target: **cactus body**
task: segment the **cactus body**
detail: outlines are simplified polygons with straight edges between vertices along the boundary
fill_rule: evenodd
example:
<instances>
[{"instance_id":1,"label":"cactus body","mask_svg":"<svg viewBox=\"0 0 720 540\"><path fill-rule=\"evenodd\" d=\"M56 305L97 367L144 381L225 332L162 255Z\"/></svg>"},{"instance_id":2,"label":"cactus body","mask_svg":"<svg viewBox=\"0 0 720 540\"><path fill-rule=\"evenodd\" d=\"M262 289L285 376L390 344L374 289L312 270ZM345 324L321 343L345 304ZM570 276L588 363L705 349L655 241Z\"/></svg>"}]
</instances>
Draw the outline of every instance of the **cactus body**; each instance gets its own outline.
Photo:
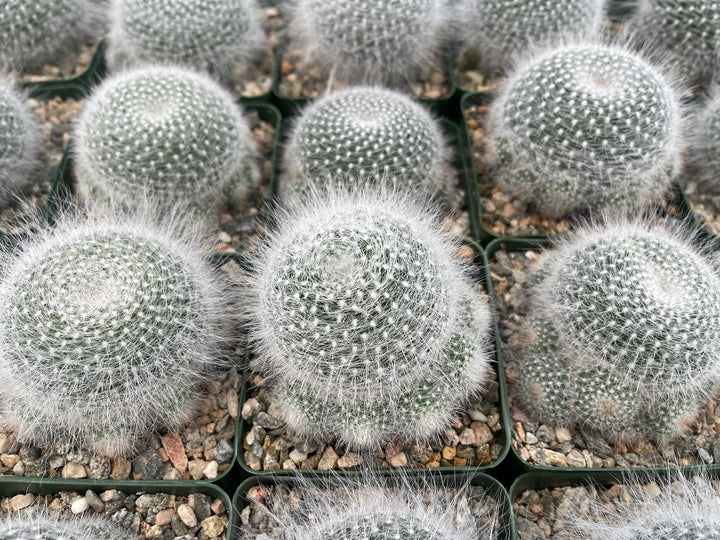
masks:
<instances>
[{"instance_id":1,"label":"cactus body","mask_svg":"<svg viewBox=\"0 0 720 540\"><path fill-rule=\"evenodd\" d=\"M720 326L717 322L720 315L720 279L713 268L683 237L637 225L615 225L579 234L576 239L567 241L544 261L543 276L535 286L532 316L526 324L528 333L538 335L538 328L551 329L556 336L555 351L548 353L541 339L531 340L520 356L521 390L548 384L547 377L556 377L560 386L569 388L564 396L562 390L538 395L545 399L537 399L526 389L522 398L526 408L544 421L557 421L556 410L569 410L576 421L594 428L611 440L636 440L644 436L664 441L681 434L698 411L700 404L711 397L720 382Z\"/></svg>"},{"instance_id":2,"label":"cactus body","mask_svg":"<svg viewBox=\"0 0 720 540\"><path fill-rule=\"evenodd\" d=\"M324 97L309 106L298 120L290 137L285 157L286 167L285 186L292 190L302 189L309 183L324 185L333 182L343 181L356 184L367 179L381 179L384 183L403 189L431 193L447 189L447 164L445 158L444 142L439 126L426 110L406 96L393 91L370 87L345 90Z\"/></svg>"},{"instance_id":3,"label":"cactus body","mask_svg":"<svg viewBox=\"0 0 720 540\"><path fill-rule=\"evenodd\" d=\"M416 71L437 64L443 38L442 33L449 21L450 11L445 0L339 0L332 2L321 0L297 0L293 8L294 24L298 39L309 55L344 82L351 84L380 84L397 86L415 78Z\"/></svg>"},{"instance_id":4,"label":"cactus body","mask_svg":"<svg viewBox=\"0 0 720 540\"><path fill-rule=\"evenodd\" d=\"M368 192L319 197L287 216L255 266L252 291L252 334L259 350L253 367L267 374L289 429L306 438L339 438L354 447L371 447L394 436L407 440L428 439L446 424L457 407L477 390L488 374L487 346L489 317L487 303L463 277L450 244L423 213L423 209L406 202L399 195Z\"/></svg>"},{"instance_id":5,"label":"cactus body","mask_svg":"<svg viewBox=\"0 0 720 540\"><path fill-rule=\"evenodd\" d=\"M55 61L85 42L97 37L101 10L100 6L90 0L0 0L0 43L3 47L0 51L0 66L21 70L36 67L42 63Z\"/></svg>"},{"instance_id":6,"label":"cactus body","mask_svg":"<svg viewBox=\"0 0 720 540\"><path fill-rule=\"evenodd\" d=\"M465 33L464 46L480 54L482 66L486 72L503 72L511 65L516 55L540 46L572 36L582 37L595 34L601 29L604 21L604 0L463 0L460 5L461 18L466 29Z\"/></svg>"},{"instance_id":7,"label":"cactus body","mask_svg":"<svg viewBox=\"0 0 720 540\"><path fill-rule=\"evenodd\" d=\"M114 0L111 10L110 31L108 41L108 60L111 67L116 69L122 66L136 66L140 64L176 64L200 70L211 70L220 78L230 80L248 66L250 62L262 52L263 40L255 0Z\"/></svg>"},{"instance_id":8,"label":"cactus body","mask_svg":"<svg viewBox=\"0 0 720 540\"><path fill-rule=\"evenodd\" d=\"M177 429L191 417L198 399L198 387L219 363L219 355L228 339L224 321L223 288L207 267L204 259L188 243L150 225L109 219L102 221L72 221L26 245L22 254L10 265L0 286L2 313L0 356L2 415L17 430L19 440L41 445L66 437L79 446L99 454L126 454L155 429Z\"/></svg>"},{"instance_id":9,"label":"cactus body","mask_svg":"<svg viewBox=\"0 0 720 540\"><path fill-rule=\"evenodd\" d=\"M127 540L131 533L126 530L121 530L109 521L101 519L85 517L66 521L46 516L32 517L19 515L0 521L0 540Z\"/></svg>"},{"instance_id":10,"label":"cactus body","mask_svg":"<svg viewBox=\"0 0 720 540\"><path fill-rule=\"evenodd\" d=\"M148 192L154 198L189 202L192 208L206 211L214 209L219 198L226 197L242 199L254 188L258 174L255 158L254 143L242 112L229 93L205 75L175 67L153 67L129 71L106 80L86 102L76 128L77 145L75 149L79 190L85 198L116 198L122 201Z\"/></svg>"},{"instance_id":11,"label":"cactus body","mask_svg":"<svg viewBox=\"0 0 720 540\"><path fill-rule=\"evenodd\" d=\"M491 176L515 197L534 204L540 212L552 216L560 216L583 210L645 204L660 199L680 169L681 158L679 105L676 96L661 74L639 57L621 48L591 45L572 45L542 53L520 68L509 78L505 90L493 107L489 129L491 153L490 158Z\"/></svg>"},{"instance_id":12,"label":"cactus body","mask_svg":"<svg viewBox=\"0 0 720 540\"><path fill-rule=\"evenodd\" d=\"M39 166L40 134L36 119L32 112L26 105L21 95L11 86L0 82L0 205L4 206L24 186L29 182L32 171Z\"/></svg>"},{"instance_id":13,"label":"cactus body","mask_svg":"<svg viewBox=\"0 0 720 540\"><path fill-rule=\"evenodd\" d=\"M677 76L688 83L700 83L707 82L717 73L720 66L720 2L716 0L641 0L635 14L627 24L627 31L649 51L654 58L667 64Z\"/></svg>"}]
</instances>

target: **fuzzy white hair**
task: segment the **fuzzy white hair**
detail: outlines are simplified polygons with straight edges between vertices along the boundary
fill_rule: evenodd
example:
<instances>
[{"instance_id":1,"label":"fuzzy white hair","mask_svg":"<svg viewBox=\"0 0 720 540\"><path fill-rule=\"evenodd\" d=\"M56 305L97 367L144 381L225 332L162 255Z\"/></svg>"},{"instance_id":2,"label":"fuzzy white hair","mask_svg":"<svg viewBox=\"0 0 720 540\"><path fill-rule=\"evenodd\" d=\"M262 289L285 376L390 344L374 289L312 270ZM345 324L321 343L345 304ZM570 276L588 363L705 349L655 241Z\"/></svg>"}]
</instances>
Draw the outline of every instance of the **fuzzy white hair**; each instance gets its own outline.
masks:
<instances>
[{"instance_id":1,"label":"fuzzy white hair","mask_svg":"<svg viewBox=\"0 0 720 540\"><path fill-rule=\"evenodd\" d=\"M136 537L128 531L119 528L109 520L95 517L79 517L71 519L63 519L48 516L45 512L35 515L29 516L19 513L13 514L9 517L0 520L0 539L5 540L129 540Z\"/></svg>"}]
</instances>

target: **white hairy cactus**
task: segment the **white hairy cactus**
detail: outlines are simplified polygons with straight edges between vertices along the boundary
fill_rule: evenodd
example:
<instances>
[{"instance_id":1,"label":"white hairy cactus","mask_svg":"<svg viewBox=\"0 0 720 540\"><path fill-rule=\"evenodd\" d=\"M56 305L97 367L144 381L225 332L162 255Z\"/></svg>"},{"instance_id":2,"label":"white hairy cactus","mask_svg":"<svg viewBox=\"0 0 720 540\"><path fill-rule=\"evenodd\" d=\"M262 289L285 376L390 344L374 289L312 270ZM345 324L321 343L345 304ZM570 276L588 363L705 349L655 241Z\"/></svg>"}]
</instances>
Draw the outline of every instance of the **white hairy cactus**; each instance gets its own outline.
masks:
<instances>
[{"instance_id":1,"label":"white hairy cactus","mask_svg":"<svg viewBox=\"0 0 720 540\"><path fill-rule=\"evenodd\" d=\"M278 487L262 504L277 525L272 528L281 531L284 540L307 540L326 539L349 540L389 540L402 539L425 540L497 540L500 528L500 504L488 494L475 504L479 516L472 514L468 503L472 486L464 485L453 487L445 486L441 478L425 479L418 477L412 478L396 474L390 481L365 474L358 478L333 478L315 482L299 479L294 489L301 497L296 506L288 504L277 494L285 492ZM239 532L238 540L247 540L260 538L249 521ZM480 504L483 511L478 512Z\"/></svg>"},{"instance_id":2,"label":"white hairy cactus","mask_svg":"<svg viewBox=\"0 0 720 540\"><path fill-rule=\"evenodd\" d=\"M190 419L200 398L199 387L216 368L223 365L221 354L229 341L227 298L231 291L213 272L180 221L171 220L159 227L141 216L65 218L55 231L43 231L22 243L18 254L6 261L0 288L0 414L16 430L18 440L38 445L56 442L60 436L85 449L103 455L129 454L154 429L177 429Z\"/></svg>"},{"instance_id":3,"label":"white hairy cactus","mask_svg":"<svg viewBox=\"0 0 720 540\"><path fill-rule=\"evenodd\" d=\"M464 276L453 243L441 233L426 209L393 192L366 189L348 193L339 191L309 199L283 217L267 248L259 254L252 276L250 307L250 335L257 349L252 366L265 374L289 429L304 439L337 438L353 447L372 447L394 437L401 440L429 439L446 426L463 402L481 389L489 371L488 347L490 316L487 300Z\"/></svg>"},{"instance_id":4,"label":"white hairy cactus","mask_svg":"<svg viewBox=\"0 0 720 540\"><path fill-rule=\"evenodd\" d=\"M540 213L555 217L581 211L644 205L661 199L678 173L681 165L681 117L678 97L662 74L639 56L620 47L591 44L572 44L549 50L520 65L509 78L502 93L492 106L488 131L490 139L489 174L514 197L534 205Z\"/></svg>"},{"instance_id":5,"label":"white hairy cactus","mask_svg":"<svg viewBox=\"0 0 720 540\"><path fill-rule=\"evenodd\" d=\"M40 141L40 130L35 116L26 104L24 98L13 86L0 81L0 206L4 207L30 181L32 172L39 167Z\"/></svg>"},{"instance_id":6,"label":"white hairy cactus","mask_svg":"<svg viewBox=\"0 0 720 540\"><path fill-rule=\"evenodd\" d=\"M482 67L486 73L503 72L512 64L515 56L526 51L574 36L585 36L597 34L604 23L605 0L461 0L457 8L460 20L464 30L461 36L463 47L479 54Z\"/></svg>"},{"instance_id":7,"label":"white hairy cactus","mask_svg":"<svg viewBox=\"0 0 720 540\"><path fill-rule=\"evenodd\" d=\"M643 476L629 476L622 485L624 496L622 500L607 500L607 497L593 497L589 506L569 508L561 521L562 528L575 538L592 540L720 540L720 495L717 488L707 475L702 474L688 478L676 471L669 479L658 482L650 490L644 486L651 478Z\"/></svg>"},{"instance_id":8,"label":"white hairy cactus","mask_svg":"<svg viewBox=\"0 0 720 540\"><path fill-rule=\"evenodd\" d=\"M231 80L246 68L263 50L264 42L255 0L114 0L110 9L110 27L107 56L111 69L142 64L176 64L201 70L209 70L222 80Z\"/></svg>"},{"instance_id":9,"label":"white hairy cactus","mask_svg":"<svg viewBox=\"0 0 720 540\"><path fill-rule=\"evenodd\" d=\"M0 540L128 540L132 534L128 531L120 529L110 521L98 518L85 517L68 520L64 520L45 515L29 516L22 514L17 514L0 521Z\"/></svg>"},{"instance_id":10,"label":"white hairy cactus","mask_svg":"<svg viewBox=\"0 0 720 540\"><path fill-rule=\"evenodd\" d=\"M0 66L11 69L23 71L47 62L56 61L82 44L99 38L104 8L92 0L0 0Z\"/></svg>"},{"instance_id":11,"label":"white hairy cactus","mask_svg":"<svg viewBox=\"0 0 720 540\"><path fill-rule=\"evenodd\" d=\"M692 123L692 130L689 135L688 140L689 149L687 162L688 170L691 170L693 177L701 181L705 188L715 193L720 192L720 86L716 85L710 90L708 98L699 109Z\"/></svg>"},{"instance_id":12,"label":"white hairy cactus","mask_svg":"<svg viewBox=\"0 0 720 540\"><path fill-rule=\"evenodd\" d=\"M285 154L284 188L292 190L305 189L308 183L323 185L342 182L357 183L370 179L378 179L397 188L428 193L447 191L448 171L444 139L439 125L426 109L409 98L395 91L368 87L356 87L330 94L310 104L296 121L288 142Z\"/></svg>"},{"instance_id":13,"label":"white hairy cactus","mask_svg":"<svg viewBox=\"0 0 720 540\"><path fill-rule=\"evenodd\" d=\"M710 80L717 74L720 67L720 0L637 0L637 8L634 14L626 24L626 32L656 60L661 61L685 82L691 84L704 83Z\"/></svg>"},{"instance_id":14,"label":"white hairy cactus","mask_svg":"<svg viewBox=\"0 0 720 540\"><path fill-rule=\"evenodd\" d=\"M611 440L636 440L642 437L667 440L682 434L701 406L720 387L720 277L714 267L684 234L639 223L622 223L581 231L574 238L562 241L541 261L540 278L533 288L531 314L525 327L525 345L518 358L519 395L526 408L541 420L565 425L578 422L595 429Z\"/></svg>"},{"instance_id":15,"label":"white hairy cactus","mask_svg":"<svg viewBox=\"0 0 720 540\"><path fill-rule=\"evenodd\" d=\"M293 18L293 38L299 42L306 54L344 82L350 84L378 84L398 86L416 78L415 74L432 66L442 65L441 55L447 27L452 19L448 0L337 0L330 2L323 0L294 0L290 8Z\"/></svg>"},{"instance_id":16,"label":"white hairy cactus","mask_svg":"<svg viewBox=\"0 0 720 540\"><path fill-rule=\"evenodd\" d=\"M75 129L76 142L74 146L79 192L85 198L131 200L149 193L152 198L188 203L191 208L206 212L214 210L221 198L242 199L254 188L258 179L255 144L241 109L230 94L208 76L184 68L152 66L129 71L109 78L86 100Z\"/></svg>"}]
</instances>

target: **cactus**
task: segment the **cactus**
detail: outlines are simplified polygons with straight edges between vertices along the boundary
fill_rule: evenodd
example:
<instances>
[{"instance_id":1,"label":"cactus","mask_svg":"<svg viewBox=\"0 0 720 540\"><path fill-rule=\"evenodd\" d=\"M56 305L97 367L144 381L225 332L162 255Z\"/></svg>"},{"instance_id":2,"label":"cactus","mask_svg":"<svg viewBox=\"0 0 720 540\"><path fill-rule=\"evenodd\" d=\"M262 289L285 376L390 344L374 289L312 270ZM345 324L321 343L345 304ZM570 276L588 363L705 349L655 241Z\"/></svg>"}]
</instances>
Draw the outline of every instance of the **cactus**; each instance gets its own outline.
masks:
<instances>
[{"instance_id":1,"label":"cactus","mask_svg":"<svg viewBox=\"0 0 720 540\"><path fill-rule=\"evenodd\" d=\"M48 516L44 514L30 517L22 514L17 514L0 521L0 540L127 540L130 534L128 530L122 530L118 528L108 520L86 517L70 520L63 520Z\"/></svg>"},{"instance_id":2,"label":"cactus","mask_svg":"<svg viewBox=\"0 0 720 540\"><path fill-rule=\"evenodd\" d=\"M27 107L22 96L10 85L0 82L0 206L5 207L18 191L28 184L33 170L39 167L40 137L40 130L33 112Z\"/></svg>"},{"instance_id":3,"label":"cactus","mask_svg":"<svg viewBox=\"0 0 720 540\"><path fill-rule=\"evenodd\" d=\"M716 0L639 0L636 12L626 25L626 31L636 42L651 54L653 59L664 63L683 81L690 84L704 83L712 79L717 73L720 66L720 3Z\"/></svg>"},{"instance_id":4,"label":"cactus","mask_svg":"<svg viewBox=\"0 0 720 540\"><path fill-rule=\"evenodd\" d=\"M0 42L2 46L0 53L0 65L10 69L24 71L48 62L55 62L84 43L99 38L102 16L102 7L91 0L0 0Z\"/></svg>"},{"instance_id":5,"label":"cactus","mask_svg":"<svg viewBox=\"0 0 720 540\"><path fill-rule=\"evenodd\" d=\"M448 190L448 167L443 136L437 123L425 109L400 93L378 88L363 87L340 91L320 99L308 107L297 121L290 136L285 156L286 170L284 186L293 191L304 188L310 181L322 184L343 180L356 183L369 178L377 178L400 189L431 193Z\"/></svg>"},{"instance_id":6,"label":"cactus","mask_svg":"<svg viewBox=\"0 0 720 540\"><path fill-rule=\"evenodd\" d=\"M278 486L265 503L267 512L278 525L275 529L286 540L340 539L345 540L393 540L399 538L421 540L494 540L499 536L499 504L487 493L482 503L468 493L470 486L451 487L443 485L442 479L423 480L396 474L391 481L365 473L359 478L334 478L315 482L299 479L294 490L300 496L292 509L280 495L284 490ZM259 538L250 519L239 531L238 540ZM467 501L471 498L482 505L481 515L470 515Z\"/></svg>"},{"instance_id":7,"label":"cactus","mask_svg":"<svg viewBox=\"0 0 720 540\"><path fill-rule=\"evenodd\" d=\"M712 397L720 382L720 278L712 265L681 234L667 230L653 230L647 225L625 223L591 229L561 243L539 270L544 275L534 286L531 313L524 330L530 338L518 356L521 400L541 421L558 422L558 411L566 411L567 418L594 428L611 440L636 440L644 436L664 441L682 434L704 401Z\"/></svg>"},{"instance_id":8,"label":"cactus","mask_svg":"<svg viewBox=\"0 0 720 540\"><path fill-rule=\"evenodd\" d=\"M652 478L638 475L629 477L623 485L624 500L616 500L605 497L592 497L590 506L569 508L562 520L566 530L576 538L594 540L720 540L720 495L705 473L689 478L674 470L668 480L659 481L652 489L646 489L644 485Z\"/></svg>"},{"instance_id":9,"label":"cactus","mask_svg":"<svg viewBox=\"0 0 720 540\"><path fill-rule=\"evenodd\" d=\"M75 130L76 141L75 152L79 192L86 198L126 200L146 191L154 198L190 202L190 206L203 214L215 209L217 202L223 196L238 200L245 197L256 184L258 176L253 138L241 110L230 94L205 75L180 68L155 66L126 72L106 80L85 103Z\"/></svg>"},{"instance_id":10,"label":"cactus","mask_svg":"<svg viewBox=\"0 0 720 540\"><path fill-rule=\"evenodd\" d=\"M64 219L56 232L39 232L37 238L25 241L20 254L7 267L0 288L0 378L0 413L17 432L18 441L40 445L54 443L62 436L77 446L102 455L130 454L147 435L158 429L177 429L190 419L199 398L199 386L216 367L222 365L220 354L229 337L225 322L228 318L224 297L230 292L211 272L203 257L174 221L161 227L140 218Z\"/></svg>"},{"instance_id":11,"label":"cactus","mask_svg":"<svg viewBox=\"0 0 720 540\"><path fill-rule=\"evenodd\" d=\"M349 84L378 84L386 86L400 86L416 78L417 72L438 63L438 57L442 50L444 34L451 19L451 11L444 0L341 0L330 2L323 0L297 0L292 8L294 38L298 41L302 50L330 73L337 75L340 80Z\"/></svg>"},{"instance_id":12,"label":"cactus","mask_svg":"<svg viewBox=\"0 0 720 540\"><path fill-rule=\"evenodd\" d=\"M149 63L174 64L205 71L211 71L224 81L234 80L264 50L264 38L257 12L256 0L119 0L114 0L110 12L110 27L107 56L110 67L115 69Z\"/></svg>"},{"instance_id":13,"label":"cactus","mask_svg":"<svg viewBox=\"0 0 720 540\"><path fill-rule=\"evenodd\" d=\"M687 168L692 171L692 175L701 182L705 188L714 193L720 192L720 183L718 179L720 174L720 86L715 85L711 90L708 98L698 110L693 122L693 128L688 138L689 149L687 162Z\"/></svg>"},{"instance_id":14,"label":"cactus","mask_svg":"<svg viewBox=\"0 0 720 540\"><path fill-rule=\"evenodd\" d=\"M462 41L466 49L479 53L482 68L486 73L503 72L511 65L516 55L570 36L584 36L597 34L604 24L605 0L502 0L498 1L478 0L462 0L458 9L462 23L465 29Z\"/></svg>"},{"instance_id":15,"label":"cactus","mask_svg":"<svg viewBox=\"0 0 720 540\"><path fill-rule=\"evenodd\" d=\"M401 440L428 440L449 423L455 410L480 387L489 372L487 347L490 317L487 301L464 278L452 244L440 233L427 211L395 193L365 189L350 193L336 192L316 196L284 217L266 250L259 255L252 275L250 332L258 351L252 367L265 373L289 429L303 439L338 438L353 447L371 447L395 437Z\"/></svg>"},{"instance_id":16,"label":"cactus","mask_svg":"<svg viewBox=\"0 0 720 540\"><path fill-rule=\"evenodd\" d=\"M569 45L540 54L517 70L508 80L505 89L492 108L488 130L490 141L489 172L504 189L522 201L534 204L541 213L555 217L589 209L596 210L631 205L643 205L660 199L680 170L681 158L679 103L676 95L660 73L638 56L619 47L596 45Z\"/></svg>"}]
</instances>

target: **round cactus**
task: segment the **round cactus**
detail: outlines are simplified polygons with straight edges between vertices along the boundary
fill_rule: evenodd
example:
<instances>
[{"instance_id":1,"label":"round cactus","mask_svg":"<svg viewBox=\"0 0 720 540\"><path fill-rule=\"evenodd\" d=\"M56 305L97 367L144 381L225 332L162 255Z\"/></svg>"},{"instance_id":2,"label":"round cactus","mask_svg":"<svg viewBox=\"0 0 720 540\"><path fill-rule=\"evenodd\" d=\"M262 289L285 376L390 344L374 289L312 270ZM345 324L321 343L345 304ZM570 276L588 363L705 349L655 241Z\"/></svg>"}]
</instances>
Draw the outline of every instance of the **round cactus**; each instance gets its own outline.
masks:
<instances>
[{"instance_id":1,"label":"round cactus","mask_svg":"<svg viewBox=\"0 0 720 540\"><path fill-rule=\"evenodd\" d=\"M0 540L127 540L129 536L129 531L120 529L108 520L84 517L72 520L62 520L44 515L30 517L19 514L0 521Z\"/></svg>"},{"instance_id":2,"label":"round cactus","mask_svg":"<svg viewBox=\"0 0 720 540\"><path fill-rule=\"evenodd\" d=\"M215 367L228 337L224 296L228 293L190 242L175 238L161 228L109 218L102 221L66 221L56 232L42 233L35 241L27 241L18 257L7 267L0 288L0 376L4 382L0 390L0 413L16 429L18 440L39 445L54 442L61 436L94 453L112 455L130 453L153 429L177 429L191 417L199 397L198 387ZM178 236L177 228L171 224L166 228Z\"/></svg>"},{"instance_id":3,"label":"round cactus","mask_svg":"<svg viewBox=\"0 0 720 540\"><path fill-rule=\"evenodd\" d=\"M264 46L262 33L255 0L113 0L110 16L110 27L107 57L111 68L149 63L175 64L202 70L210 70L220 78L230 80L245 69L262 51Z\"/></svg>"},{"instance_id":4,"label":"round cactus","mask_svg":"<svg viewBox=\"0 0 720 540\"><path fill-rule=\"evenodd\" d=\"M448 167L443 136L437 123L425 109L407 97L394 91L377 88L353 88L328 95L309 106L297 121L290 136L285 156L286 170L284 185L291 190L303 189L309 183L327 184L342 181L357 183L369 179L381 179L383 183L402 189L432 193L447 190Z\"/></svg>"},{"instance_id":5,"label":"round cactus","mask_svg":"<svg viewBox=\"0 0 720 540\"><path fill-rule=\"evenodd\" d=\"M6 206L22 187L29 183L32 171L39 166L40 138L39 126L33 113L26 105L21 95L11 86L0 82L0 206Z\"/></svg>"},{"instance_id":6,"label":"round cactus","mask_svg":"<svg viewBox=\"0 0 720 540\"><path fill-rule=\"evenodd\" d=\"M47 62L55 61L82 44L99 38L102 16L102 7L91 0L0 0L0 42L2 46L0 53L0 65L17 70L25 70Z\"/></svg>"},{"instance_id":7,"label":"round cactus","mask_svg":"<svg viewBox=\"0 0 720 540\"><path fill-rule=\"evenodd\" d=\"M518 358L523 405L543 421L555 422L558 410L569 410L567 414L613 440L636 440L644 435L664 441L681 434L698 411L701 403L712 396L720 381L720 278L710 263L683 236L641 225L622 224L590 230L560 244L553 256L545 259L542 278L534 288L532 314L525 325L531 338ZM547 340L538 329L554 336L553 351L548 353ZM551 392L546 389L550 377L557 377Z\"/></svg>"},{"instance_id":8,"label":"round cactus","mask_svg":"<svg viewBox=\"0 0 720 540\"><path fill-rule=\"evenodd\" d=\"M121 201L149 191L152 198L189 202L192 208L205 212L215 209L218 199L224 197L241 199L256 185L258 174L253 140L241 110L230 94L205 75L179 68L156 66L129 71L106 80L85 103L75 130L76 141L75 152L79 191L84 198L116 198Z\"/></svg>"},{"instance_id":9,"label":"round cactus","mask_svg":"<svg viewBox=\"0 0 720 540\"><path fill-rule=\"evenodd\" d=\"M479 53L483 69L487 72L501 72L506 70L512 62L515 55L571 36L586 36L598 33L604 23L605 0L502 0L498 1L478 0L463 0L459 7L462 23L466 29L463 45L468 49Z\"/></svg>"},{"instance_id":10,"label":"round cactus","mask_svg":"<svg viewBox=\"0 0 720 540\"><path fill-rule=\"evenodd\" d=\"M504 91L493 106L488 130L490 138L490 172L498 183L512 195L525 202L532 202L540 212L550 216L560 216L579 211L631 205L643 205L661 198L680 169L681 157L679 104L676 95L660 73L638 56L621 48L596 45L571 45L543 53L519 68L508 80Z\"/></svg>"},{"instance_id":11,"label":"round cactus","mask_svg":"<svg viewBox=\"0 0 720 540\"><path fill-rule=\"evenodd\" d=\"M706 82L716 75L720 66L720 0L639 0L636 12L626 25L627 32L656 59L665 63L679 77L687 83Z\"/></svg>"},{"instance_id":12,"label":"round cactus","mask_svg":"<svg viewBox=\"0 0 720 540\"><path fill-rule=\"evenodd\" d=\"M716 86L710 91L710 97L699 110L693 123L693 129L689 136L688 169L692 169L693 176L702 182L705 188L716 193L720 192L720 87Z\"/></svg>"},{"instance_id":13,"label":"round cactus","mask_svg":"<svg viewBox=\"0 0 720 540\"><path fill-rule=\"evenodd\" d=\"M293 25L294 35L308 55L344 82L351 84L363 84L372 83L397 86L415 78L418 71L438 63L438 56L441 52L443 38L442 34L450 20L450 12L445 0L340 0L329 2L322 0L298 0L293 8Z\"/></svg>"},{"instance_id":14,"label":"round cactus","mask_svg":"<svg viewBox=\"0 0 720 540\"><path fill-rule=\"evenodd\" d=\"M427 439L448 424L455 410L480 387L489 372L487 347L490 316L487 302L462 275L453 244L442 235L424 211L395 194L369 191L321 196L286 216L266 249L253 266L251 334L259 350L252 367L266 374L290 430L303 438L338 438L354 447L370 447L394 437L405 440Z\"/></svg>"}]
</instances>

